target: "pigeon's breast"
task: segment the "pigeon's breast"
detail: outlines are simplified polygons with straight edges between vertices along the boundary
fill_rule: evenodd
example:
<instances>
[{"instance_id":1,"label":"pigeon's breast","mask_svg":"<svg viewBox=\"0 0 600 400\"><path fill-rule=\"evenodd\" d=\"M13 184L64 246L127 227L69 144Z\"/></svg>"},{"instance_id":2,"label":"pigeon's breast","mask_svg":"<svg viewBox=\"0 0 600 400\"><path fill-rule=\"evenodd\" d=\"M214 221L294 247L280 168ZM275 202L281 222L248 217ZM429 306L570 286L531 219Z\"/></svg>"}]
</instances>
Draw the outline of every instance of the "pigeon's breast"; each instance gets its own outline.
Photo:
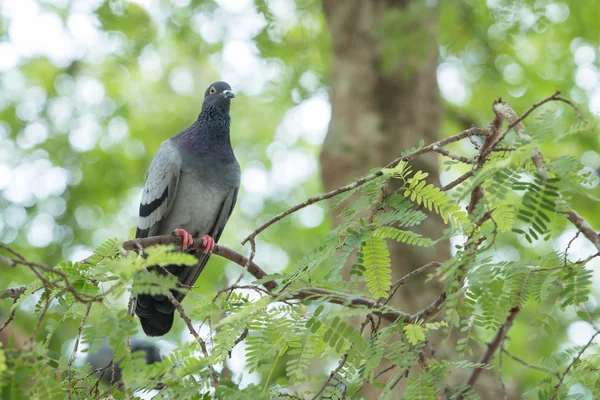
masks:
<instances>
[{"instance_id":1,"label":"pigeon's breast","mask_svg":"<svg viewBox=\"0 0 600 400\"><path fill-rule=\"evenodd\" d=\"M176 195L173 206L165 223L161 225L161 234L168 234L178 228L183 228L195 237L201 236L209 233L214 226L221 210L222 205L233 188L239 185L239 167L235 161L235 165L220 165L216 168L218 164L206 163L203 168L182 168ZM236 178L235 169L237 169L237 181Z\"/></svg>"}]
</instances>

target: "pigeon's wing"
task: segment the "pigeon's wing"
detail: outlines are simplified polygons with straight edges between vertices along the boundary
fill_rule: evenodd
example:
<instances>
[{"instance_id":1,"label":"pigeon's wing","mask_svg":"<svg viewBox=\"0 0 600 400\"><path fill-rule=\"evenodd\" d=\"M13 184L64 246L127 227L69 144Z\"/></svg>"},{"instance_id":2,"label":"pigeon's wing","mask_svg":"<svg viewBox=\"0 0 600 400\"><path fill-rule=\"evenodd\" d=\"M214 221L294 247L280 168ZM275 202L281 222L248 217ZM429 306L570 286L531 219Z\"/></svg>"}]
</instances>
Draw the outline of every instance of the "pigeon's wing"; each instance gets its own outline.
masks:
<instances>
[{"instance_id":1,"label":"pigeon's wing","mask_svg":"<svg viewBox=\"0 0 600 400\"><path fill-rule=\"evenodd\" d=\"M235 186L227 195L219 208L216 220L212 228L208 233L217 243L234 208L237 198L239 188ZM184 287L193 286L196 281L203 270L211 254L197 253L198 263L195 267L168 266L167 270L174 275L178 276L178 280ZM174 296L178 301L182 301L186 293L178 292L173 292Z\"/></svg>"},{"instance_id":2,"label":"pigeon's wing","mask_svg":"<svg viewBox=\"0 0 600 400\"><path fill-rule=\"evenodd\" d=\"M209 234L217 243L231 214L232 213L236 203L239 187L234 187L229 193L224 201L221 206L219 212L218 217L214 225Z\"/></svg>"},{"instance_id":3,"label":"pigeon's wing","mask_svg":"<svg viewBox=\"0 0 600 400\"><path fill-rule=\"evenodd\" d=\"M139 216L136 234L136 238L142 238L156 235L159 230L161 222L165 220L169 213L174 202L180 175L182 160L181 155L174 144L171 140L167 140L161 145L152 162L146 180L142 195L139 211Z\"/></svg>"}]
</instances>

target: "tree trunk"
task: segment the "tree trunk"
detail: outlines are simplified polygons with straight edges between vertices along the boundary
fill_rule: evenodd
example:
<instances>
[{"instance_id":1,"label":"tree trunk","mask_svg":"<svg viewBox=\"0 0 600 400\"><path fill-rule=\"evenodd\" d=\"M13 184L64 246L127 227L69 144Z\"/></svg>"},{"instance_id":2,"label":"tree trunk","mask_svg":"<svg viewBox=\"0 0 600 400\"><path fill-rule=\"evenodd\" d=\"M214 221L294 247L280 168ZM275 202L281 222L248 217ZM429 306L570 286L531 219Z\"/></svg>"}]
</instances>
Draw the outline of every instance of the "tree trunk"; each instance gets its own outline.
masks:
<instances>
[{"instance_id":1,"label":"tree trunk","mask_svg":"<svg viewBox=\"0 0 600 400\"><path fill-rule=\"evenodd\" d=\"M408 7L413 6L409 0L323 0L323 7L328 21L332 45L332 65L330 74L332 117L320 157L322 178L327 191L348 183L375 167L381 167L397 157L403 150L417 145L422 138L427 144L438 138L442 112L442 104L436 80L437 54L435 9L423 7L423 12L408 23L402 23L402 36L385 38L377 34L383 16L389 12L406 13ZM450 255L448 243L441 243L434 248L425 250L390 242L393 281L432 260L443 261ZM420 310L437 298L441 292L441 286L432 281L425 283L422 275L400 289L391 302L404 312L414 312ZM420 158L413 164L413 168L428 172L431 183L439 184L439 160L433 155ZM383 72L384 46L388 40L404 43L392 72ZM446 227L440 217L431 216L422 224L420 233L429 238L438 238ZM377 398L378 389L366 385L364 395L367 400ZM446 349L436 348L436 354L446 357L452 354L454 344L448 343ZM337 215L338 210L333 210L333 218Z\"/></svg>"}]
</instances>

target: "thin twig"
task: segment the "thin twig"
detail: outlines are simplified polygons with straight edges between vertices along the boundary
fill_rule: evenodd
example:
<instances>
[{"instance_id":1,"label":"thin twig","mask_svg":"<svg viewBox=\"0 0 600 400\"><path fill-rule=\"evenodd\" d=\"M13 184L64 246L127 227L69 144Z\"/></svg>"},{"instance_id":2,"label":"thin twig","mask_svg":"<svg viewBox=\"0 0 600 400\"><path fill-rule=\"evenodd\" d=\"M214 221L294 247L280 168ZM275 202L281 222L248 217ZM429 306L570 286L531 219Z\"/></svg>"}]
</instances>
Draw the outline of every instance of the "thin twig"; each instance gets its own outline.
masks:
<instances>
[{"instance_id":1,"label":"thin twig","mask_svg":"<svg viewBox=\"0 0 600 400\"><path fill-rule=\"evenodd\" d=\"M93 391L97 397L99 394L99 387L100 383L106 372L110 367L111 371L111 384L115 385L115 374L116 366L114 366L114 357L110 361L105 367L97 369L98 370L93 371L84 378L86 379L94 373L99 374L99 375L95 383L92 387L88 392L91 396ZM112 391L112 385L111 388Z\"/></svg>"},{"instance_id":2,"label":"thin twig","mask_svg":"<svg viewBox=\"0 0 600 400\"><path fill-rule=\"evenodd\" d=\"M188 317L180 303L175 299L170 290L167 290L166 295L169 300L178 311L182 319L188 328L190 332L198 342L205 357L209 359L209 355L206 344L193 326L190 318ZM211 364L209 368L211 374L212 382L215 389L218 387L218 376L215 371Z\"/></svg>"},{"instance_id":3,"label":"thin twig","mask_svg":"<svg viewBox=\"0 0 600 400\"><path fill-rule=\"evenodd\" d=\"M137 296L132 289L129 298L127 312L127 316L132 319L133 319L135 308L136 306ZM131 336L127 334L127 351L130 356L132 352ZM121 247L123 251L125 256L127 257L130 255ZM126 386L126 396L129 397L128 389ZM116 368L113 368L113 375L112 379L114 380L114 372Z\"/></svg>"},{"instance_id":4,"label":"thin twig","mask_svg":"<svg viewBox=\"0 0 600 400\"><path fill-rule=\"evenodd\" d=\"M566 376L574 364L580 360L583 354L592 343L597 336L600 335L600 331L596 331L585 345L581 349L577 355L569 364L565 370L561 375L553 393L550 400L554 400L557 396L560 388Z\"/></svg>"},{"instance_id":5,"label":"thin twig","mask_svg":"<svg viewBox=\"0 0 600 400\"><path fill-rule=\"evenodd\" d=\"M340 361L336 369L331 372L328 378L315 395L311 400L316 400L323 392L338 372L342 369L348 358L349 354L350 353L346 352ZM365 319L361 324L360 333L363 333L365 328L370 321L372 321L372 318L370 318L370 315L367 315Z\"/></svg>"},{"instance_id":6,"label":"thin twig","mask_svg":"<svg viewBox=\"0 0 600 400\"><path fill-rule=\"evenodd\" d=\"M458 178L446 185L441 188L441 191L448 191L457 186L469 178L474 175L475 171L474 169L469 170L469 171L462 175Z\"/></svg>"},{"instance_id":7,"label":"thin twig","mask_svg":"<svg viewBox=\"0 0 600 400\"><path fill-rule=\"evenodd\" d=\"M583 217L573 210L569 210L565 213L567 214L567 219L577 227L583 234L596 248L600 253L600 235L587 223Z\"/></svg>"},{"instance_id":8,"label":"thin twig","mask_svg":"<svg viewBox=\"0 0 600 400\"><path fill-rule=\"evenodd\" d=\"M380 315L387 320L393 322L399 318L404 318L406 322L412 322L418 313L414 316L400 311L388 306L384 307L379 305L376 300L318 288L303 288L296 291L292 294L286 295L280 300L323 300L334 304L338 304L356 308L363 307L373 309L375 314ZM214 248L212 253L227 259L243 267L247 265L247 271L257 279L262 279L268 274L254 262L248 262L247 258L231 249L217 244ZM145 248L153 245L162 244L182 244L182 236L164 235L127 241L123 243L123 247L128 250L135 250L137 244ZM274 281L268 281L261 284L264 288L273 293L278 288L278 284ZM197 250L202 250L201 244L195 244L200 241L195 241L191 247Z\"/></svg>"},{"instance_id":9,"label":"thin twig","mask_svg":"<svg viewBox=\"0 0 600 400\"><path fill-rule=\"evenodd\" d=\"M250 256L248 259L245 265L244 264L244 269L232 286L238 286L244 276L246 271L248 270L249 264L253 262L256 252L256 244L254 239L250 239L251 249ZM233 292L229 292L227 295L226 300L228 301L232 293Z\"/></svg>"},{"instance_id":10,"label":"thin twig","mask_svg":"<svg viewBox=\"0 0 600 400\"><path fill-rule=\"evenodd\" d=\"M111 393L117 384L116 381L115 383L111 383L113 384L104 392L95 398L94 400L98 400L105 399L108 394ZM114 382L114 381L115 380L111 381ZM114 369L113 370L114 372Z\"/></svg>"},{"instance_id":11,"label":"thin twig","mask_svg":"<svg viewBox=\"0 0 600 400\"><path fill-rule=\"evenodd\" d=\"M67 275L62 271L44 264L28 261L19 254L0 242L0 248L4 249L14 254L16 258L11 258L6 256L0 255L0 261L1 261L11 266L21 265L26 266L40 279L46 288L49 287L53 287L65 290L72 294L77 301L83 303L94 302L98 302L102 300L106 292L100 295L94 296L90 296L79 292L72 287ZM50 281L43 276L40 271L46 272L58 275L64 283L64 285L59 285L57 281Z\"/></svg>"},{"instance_id":12,"label":"thin twig","mask_svg":"<svg viewBox=\"0 0 600 400\"><path fill-rule=\"evenodd\" d=\"M476 150L480 150L480 144L475 140L476 139L472 136L468 138L469 140L473 145L475 149Z\"/></svg>"},{"instance_id":13,"label":"thin twig","mask_svg":"<svg viewBox=\"0 0 600 400\"><path fill-rule=\"evenodd\" d=\"M392 364L392 365L384 369L375 375L371 381L371 382L374 381L384 374L396 368L397 366L396 364ZM364 386L368 381L364 380L361 384L349 397L350 399L354 398L355 395L361 391Z\"/></svg>"},{"instance_id":14,"label":"thin twig","mask_svg":"<svg viewBox=\"0 0 600 400\"><path fill-rule=\"evenodd\" d=\"M440 311L443 304L447 297L447 292L442 292L439 297L435 300L428 306L424 309L412 315L404 320L406 323L410 323L416 320L428 320L436 316Z\"/></svg>"},{"instance_id":15,"label":"thin twig","mask_svg":"<svg viewBox=\"0 0 600 400\"><path fill-rule=\"evenodd\" d=\"M345 353L340 361L338 365L330 374L328 378L325 383L321 386L320 390L316 393L312 400L316 400L323 392L327 387L331 381L340 370L342 369L346 362L348 358L349 354Z\"/></svg>"},{"instance_id":16,"label":"thin twig","mask_svg":"<svg viewBox=\"0 0 600 400\"><path fill-rule=\"evenodd\" d=\"M542 105L546 103L554 100L558 97L561 92L558 89L556 92L544 99L539 102L534 104L523 114L519 117L511 121L509 120L510 123L506 129L499 135L494 140L487 149L484 149L483 156L485 157L491 153L492 149L496 147L504 138L509 131L514 128L519 126L519 124L529 116L534 110L538 108Z\"/></svg>"},{"instance_id":17,"label":"thin twig","mask_svg":"<svg viewBox=\"0 0 600 400\"><path fill-rule=\"evenodd\" d=\"M381 170L363 177L350 184L341 187L321 195L309 199L277 215L262 225L245 238L241 243L243 245L255 237L260 233L278 221L291 214L301 209L313 204L336 196L359 187L370 181L384 175ZM384 168L392 168L402 161L408 161L427 153L434 152L433 147L441 147L474 135L480 135L484 136L488 134L487 129L477 128L473 127L450 137L442 139L419 149L407 155L399 157L386 165Z\"/></svg>"},{"instance_id":18,"label":"thin twig","mask_svg":"<svg viewBox=\"0 0 600 400\"><path fill-rule=\"evenodd\" d=\"M401 380L403 378L408 377L409 371L409 369L406 369L403 373L398 376L394 382L390 387L390 391L392 391L397 385Z\"/></svg>"},{"instance_id":19,"label":"thin twig","mask_svg":"<svg viewBox=\"0 0 600 400\"><path fill-rule=\"evenodd\" d=\"M75 359L81 337L83 328L86 321L88 317L93 303L88 303L83 317L78 329L78 332L75 341L72 353L67 365L68 369L67 386L68 399L70 400L71 398L72 365Z\"/></svg>"},{"instance_id":20,"label":"thin twig","mask_svg":"<svg viewBox=\"0 0 600 400\"><path fill-rule=\"evenodd\" d=\"M489 343L486 351L480 359L479 364L484 366L490 363L496 351L503 341L508 331L512 325L521 308L515 307L510 310L508 317L500 328L493 340ZM475 367L467 382L469 388L473 388L480 376L483 369L480 367ZM464 390L456 396L456 400L463 400L465 391Z\"/></svg>"},{"instance_id":21,"label":"thin twig","mask_svg":"<svg viewBox=\"0 0 600 400\"><path fill-rule=\"evenodd\" d=\"M1 262L11 267L15 266L18 264L11 258L0 254L0 262Z\"/></svg>"},{"instance_id":22,"label":"thin twig","mask_svg":"<svg viewBox=\"0 0 600 400\"><path fill-rule=\"evenodd\" d=\"M282 397L296 399L300 400L304 400L303 398L287 393L278 393L277 396L281 398Z\"/></svg>"},{"instance_id":23,"label":"thin twig","mask_svg":"<svg viewBox=\"0 0 600 400\"><path fill-rule=\"evenodd\" d=\"M358 308L363 307L375 310L372 312L391 322L395 322L398 318L402 318L408 323L412 322L417 318L422 318L426 319L437 311L437 307L441 305L445 299L445 294L443 294L431 305L425 309L412 315L400 311L388 306L382 306L376 300L318 288L303 288L298 290L294 293L281 298L281 300L323 300L335 304ZM248 259L239 253L222 245L215 245L212 253L227 259L243 267L247 265L247 270L257 279L262 279L268 274L254 262L248 262ZM159 244L182 244L182 236L164 235L152 237L137 239L124 242L123 247L128 250L132 250L137 249L137 246L147 247ZM261 284L269 291L272 292L279 286L275 281L268 281ZM194 242L192 248L198 250L202 250L202 245Z\"/></svg>"},{"instance_id":24,"label":"thin twig","mask_svg":"<svg viewBox=\"0 0 600 400\"><path fill-rule=\"evenodd\" d=\"M560 377L559 373L543 367L530 364L514 355L505 349L502 349L502 352L515 361L521 364L527 368L550 374L556 376L557 378Z\"/></svg>"},{"instance_id":25,"label":"thin twig","mask_svg":"<svg viewBox=\"0 0 600 400\"><path fill-rule=\"evenodd\" d=\"M372 313L382 317L390 322L394 322L399 318L403 318L405 322L410 323L414 321L422 312L411 315L392 308L388 306L384 306L375 300L364 297L358 297L324 289L314 288L304 288L294 295L285 297L288 299L311 300L323 300L332 303L354 308L363 308L373 309Z\"/></svg>"},{"instance_id":26,"label":"thin twig","mask_svg":"<svg viewBox=\"0 0 600 400\"><path fill-rule=\"evenodd\" d=\"M2 243L0 243L0 248L5 249L3 250L7 251L17 258L22 261L26 261L25 257L23 256L19 253L6 245Z\"/></svg>"},{"instance_id":27,"label":"thin twig","mask_svg":"<svg viewBox=\"0 0 600 400\"><path fill-rule=\"evenodd\" d=\"M588 310L584 303L580 303L579 306L580 309L586 314L588 322L590 323L596 332L600 331L600 326L598 326L594 320L594 319Z\"/></svg>"},{"instance_id":28,"label":"thin twig","mask_svg":"<svg viewBox=\"0 0 600 400\"><path fill-rule=\"evenodd\" d=\"M557 96L553 99L555 100L563 102L567 104L573 109L575 113L577 118L584 122L589 126L591 130L594 130L594 128L583 116L577 105L576 105L570 100L560 96Z\"/></svg>"},{"instance_id":29,"label":"thin twig","mask_svg":"<svg viewBox=\"0 0 600 400\"><path fill-rule=\"evenodd\" d=\"M17 307L16 308L16 303L18 299L19 298L14 298L11 306L11 310L6 320L2 325L0 328L0 332L1 332L11 323L15 316Z\"/></svg>"},{"instance_id":30,"label":"thin twig","mask_svg":"<svg viewBox=\"0 0 600 400\"><path fill-rule=\"evenodd\" d=\"M475 161L466 157L454 154L438 146L433 146L432 149L433 151L452 159L463 163L469 164L473 164L474 162Z\"/></svg>"},{"instance_id":31,"label":"thin twig","mask_svg":"<svg viewBox=\"0 0 600 400\"><path fill-rule=\"evenodd\" d=\"M41 326L43 320L49 308L50 304L52 300L50 296L50 291L46 289L45 295L46 293L47 298L43 309L39 317L35 327L30 337L29 343L33 345L36 336Z\"/></svg>"},{"instance_id":32,"label":"thin twig","mask_svg":"<svg viewBox=\"0 0 600 400\"><path fill-rule=\"evenodd\" d=\"M387 304L394 295L401 285L402 285L406 282L415 276L424 272L430 269L440 267L441 263L436 261L432 261L424 265L409 273L402 277L392 284L392 286L389 292L388 297L383 304Z\"/></svg>"},{"instance_id":33,"label":"thin twig","mask_svg":"<svg viewBox=\"0 0 600 400\"><path fill-rule=\"evenodd\" d=\"M562 101L566 100L559 97L560 91L556 91L553 95L535 104L522 116L517 118L516 112L507 104L503 103L502 112L504 112L507 119L511 122L509 126L504 132L505 135L510 129L514 128L519 135L523 128L521 121L537 108L543 104L550 101L557 100ZM593 245L600 251L600 235L575 211L567 207L566 215L569 221L574 224ZM547 166L541 153L537 147L531 156L531 159L536 167L539 175L544 179L550 178ZM579 110L574 105L567 101L575 110L580 115Z\"/></svg>"},{"instance_id":34,"label":"thin twig","mask_svg":"<svg viewBox=\"0 0 600 400\"><path fill-rule=\"evenodd\" d=\"M564 260L563 264L565 268L567 267L568 257L568 253L570 248L573 243L579 236L581 232L581 231L578 230L577 232L571 240L569 241L564 253Z\"/></svg>"},{"instance_id":35,"label":"thin twig","mask_svg":"<svg viewBox=\"0 0 600 400\"><path fill-rule=\"evenodd\" d=\"M473 168L473 172L483 167L487 159L488 154L496 147L499 142L500 131L504 122L505 118L501 111L502 106L504 103L501 97L493 102L492 109L494 116L488 127L488 134L483 144L480 149L475 161ZM477 205L485 196L481 183L472 190L469 203L467 207L467 212L472 215Z\"/></svg>"},{"instance_id":36,"label":"thin twig","mask_svg":"<svg viewBox=\"0 0 600 400\"><path fill-rule=\"evenodd\" d=\"M221 294L225 293L229 295L236 290L252 290L260 294L270 295L271 297L276 295L267 290L260 287L256 285L233 285L217 291L213 297L212 302L215 302L219 298Z\"/></svg>"},{"instance_id":37,"label":"thin twig","mask_svg":"<svg viewBox=\"0 0 600 400\"><path fill-rule=\"evenodd\" d=\"M402 317L409 324L417 319L428 319L436 315L446 298L446 293L442 293L430 306L414 314L409 314L381 304L376 300L318 288L301 288L293 293L284 295L278 300L322 300L331 303L356 308L364 307L373 310L373 314L380 316L388 321L393 322ZM247 271L257 279L262 279L268 274L254 262L249 262L246 257L222 245L215 245L213 253L229 260L243 267L247 265ZM182 236L165 235L127 241L123 243L123 247L128 250L134 250L138 245L144 247L160 244L182 244ZM274 281L267 281L261 285L270 292L278 290L278 284ZM192 248L202 250L201 244L193 243Z\"/></svg>"},{"instance_id":38,"label":"thin twig","mask_svg":"<svg viewBox=\"0 0 600 400\"><path fill-rule=\"evenodd\" d=\"M508 398L506 386L503 379L503 363L504 345L504 341L503 339L501 346L501 350L499 353L499 380L500 382L504 400L508 400L506 399Z\"/></svg>"}]
</instances>

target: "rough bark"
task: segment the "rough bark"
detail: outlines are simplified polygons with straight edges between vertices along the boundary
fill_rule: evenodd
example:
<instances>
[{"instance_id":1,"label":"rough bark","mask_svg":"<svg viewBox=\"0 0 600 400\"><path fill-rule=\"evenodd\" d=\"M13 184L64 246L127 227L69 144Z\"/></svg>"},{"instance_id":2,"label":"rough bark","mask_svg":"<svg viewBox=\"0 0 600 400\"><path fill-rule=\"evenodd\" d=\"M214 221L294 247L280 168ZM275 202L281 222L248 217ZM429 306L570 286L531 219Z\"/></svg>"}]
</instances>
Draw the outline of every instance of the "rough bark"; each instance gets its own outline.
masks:
<instances>
[{"instance_id":1,"label":"rough bark","mask_svg":"<svg viewBox=\"0 0 600 400\"><path fill-rule=\"evenodd\" d=\"M328 20L332 43L332 67L330 76L332 117L320 158L322 178L327 191L347 183L375 167L380 167L396 157L405 149L417 145L421 138L430 143L438 137L442 108L436 77L436 65L437 49L434 32L435 21L433 14L420 21L416 21L412 29L423 29L430 33L430 42L421 44L427 47L427 59L410 64L401 56L396 70L386 75L381 69L382 41L375 33L382 16L392 8L402 7L403 1L380 0L372 1L352 0L348 1L324 0L323 5ZM399 277L432 260L444 260L449 253L448 246L442 245L431 251L415 251L409 246L391 245L394 274ZM406 287L402 295L397 295L396 299L408 312L416 311L428 304L439 295L439 289L431 285L422 286L414 284ZM422 159L414 167L429 172L432 182L438 182L438 169L437 158L433 155ZM432 223L423 230L431 237L438 236L444 227L442 219L431 218ZM396 40L408 40L412 32L406 32L406 37Z\"/></svg>"},{"instance_id":2,"label":"rough bark","mask_svg":"<svg viewBox=\"0 0 600 400\"><path fill-rule=\"evenodd\" d=\"M332 59L330 76L332 113L331 120L320 158L322 179L326 190L331 190L349 182L373 168L382 166L399 155L403 150L417 145L421 138L430 143L438 137L442 113L442 104L436 78L437 54L435 9L426 10L420 18L404 25L402 37L382 38L377 32L384 14L391 11L405 12L411 1L387 0L323 0L323 7L328 21L332 46ZM389 242L394 280L431 261L443 261L449 257L449 243L442 243L435 248L426 250ZM423 277L401 288L391 302L406 312L413 312L423 308L439 296L442 288L433 282L424 283ZM399 54L397 66L392 72L383 73L382 62L385 40L410 41L412 37L420 41L417 46L405 46L418 51ZM413 164L414 168L428 172L432 183L438 183L439 171L438 159L433 155ZM421 234L436 239L446 227L441 219L432 216L421 227ZM366 399L377 398L378 389L366 385L364 395ZM436 348L436 354L447 356L452 353L453 344L446 344L445 348ZM335 219L338 210L334 210L332 215Z\"/></svg>"}]
</instances>

